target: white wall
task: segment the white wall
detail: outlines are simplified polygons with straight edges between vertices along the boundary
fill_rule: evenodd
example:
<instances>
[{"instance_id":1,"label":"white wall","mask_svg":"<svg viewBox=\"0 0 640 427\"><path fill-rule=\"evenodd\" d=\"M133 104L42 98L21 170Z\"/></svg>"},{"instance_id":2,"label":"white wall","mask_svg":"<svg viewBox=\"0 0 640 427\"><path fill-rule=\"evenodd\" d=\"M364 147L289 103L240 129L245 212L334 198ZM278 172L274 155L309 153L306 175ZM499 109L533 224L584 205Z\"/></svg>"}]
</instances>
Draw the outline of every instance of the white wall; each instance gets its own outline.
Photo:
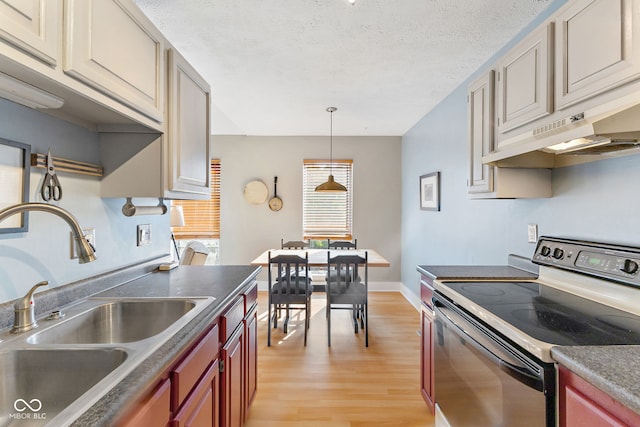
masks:
<instances>
[{"instance_id":1,"label":"white wall","mask_svg":"<svg viewBox=\"0 0 640 427\"><path fill-rule=\"evenodd\" d=\"M417 264L505 264L509 252L531 257L535 245L527 243L527 223L538 223L540 234L619 243L640 246L640 200L636 186L640 179L640 155L630 156L553 170L553 197L548 199L490 200L470 200L466 188L468 160L466 115L466 93L467 81L422 119L403 137L402 150L402 282L417 295L419 294ZM441 212L419 211L418 206L418 176L433 171L442 171ZM565 1L556 1L537 21L541 21ZM507 45L503 51L516 42L517 38Z\"/></svg>"},{"instance_id":2,"label":"white wall","mask_svg":"<svg viewBox=\"0 0 640 427\"><path fill-rule=\"evenodd\" d=\"M83 227L92 227L96 228L97 260L91 263L82 264L70 259L70 229L62 219L50 214L39 212L29 213L29 230L25 233L0 234L0 302L8 301L22 296L36 283L43 280L49 280L49 288L65 284L168 253L170 240L168 216L125 217L120 211L125 199L103 199L99 197L100 181L96 177L60 172L58 174L63 190L63 198L56 204L72 213ZM0 138L21 142L30 145L33 153L46 153L50 147L54 156L92 163L100 165L98 134L83 128L75 126L37 111L0 99ZM41 202L39 191L45 169L32 168L30 179L30 202ZM152 245L136 247L136 225L142 223L152 225ZM157 200L134 199L144 204L157 204Z\"/></svg>"},{"instance_id":3,"label":"white wall","mask_svg":"<svg viewBox=\"0 0 640 427\"><path fill-rule=\"evenodd\" d=\"M280 239L291 240L302 240L302 181L303 159L323 159L329 156L329 137L268 137L214 136L212 143L212 156L221 159L221 225L220 258L222 264L248 264L263 251L280 245ZM354 181L353 219L354 237L358 239L358 246L374 249L391 262L391 268L371 268L369 281L386 282L400 282L400 276L400 163L401 143L399 137L339 137L333 136L333 158L353 159ZM283 201L283 209L277 212L271 211L266 203L261 205L250 205L243 199L243 190L246 183L255 179L262 180L268 186L271 198L273 194L273 176L278 176L278 195Z\"/></svg>"}]
</instances>

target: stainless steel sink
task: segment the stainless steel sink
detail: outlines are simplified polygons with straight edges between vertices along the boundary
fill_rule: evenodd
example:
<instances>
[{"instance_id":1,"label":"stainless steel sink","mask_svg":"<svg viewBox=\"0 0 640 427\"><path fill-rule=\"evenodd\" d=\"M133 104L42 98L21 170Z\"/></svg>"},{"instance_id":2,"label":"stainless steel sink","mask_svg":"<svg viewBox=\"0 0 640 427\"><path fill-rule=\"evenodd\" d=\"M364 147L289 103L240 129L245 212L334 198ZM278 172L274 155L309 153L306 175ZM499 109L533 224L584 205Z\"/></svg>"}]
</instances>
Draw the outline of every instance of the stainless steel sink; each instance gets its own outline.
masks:
<instances>
[{"instance_id":1,"label":"stainless steel sink","mask_svg":"<svg viewBox=\"0 0 640 427\"><path fill-rule=\"evenodd\" d=\"M136 367L199 315L214 301L214 297L157 298L127 298L91 297L64 308L65 318L38 319L38 328L21 334L14 334L7 330L0 334L0 427L11 426L27 427L49 425L66 425L76 419L130 374Z\"/></svg>"},{"instance_id":2,"label":"stainless steel sink","mask_svg":"<svg viewBox=\"0 0 640 427\"><path fill-rule=\"evenodd\" d=\"M193 300L150 299L148 300L132 300L116 301L102 304L29 337L27 341L31 344L97 344L128 343L142 340L157 335L172 325L196 306Z\"/></svg>"},{"instance_id":3,"label":"stainless steel sink","mask_svg":"<svg viewBox=\"0 0 640 427\"><path fill-rule=\"evenodd\" d=\"M127 352L121 349L104 348L94 349L75 349L22 349L0 352L0 426L15 426L26 427L43 425L67 407L111 372L127 360Z\"/></svg>"}]
</instances>

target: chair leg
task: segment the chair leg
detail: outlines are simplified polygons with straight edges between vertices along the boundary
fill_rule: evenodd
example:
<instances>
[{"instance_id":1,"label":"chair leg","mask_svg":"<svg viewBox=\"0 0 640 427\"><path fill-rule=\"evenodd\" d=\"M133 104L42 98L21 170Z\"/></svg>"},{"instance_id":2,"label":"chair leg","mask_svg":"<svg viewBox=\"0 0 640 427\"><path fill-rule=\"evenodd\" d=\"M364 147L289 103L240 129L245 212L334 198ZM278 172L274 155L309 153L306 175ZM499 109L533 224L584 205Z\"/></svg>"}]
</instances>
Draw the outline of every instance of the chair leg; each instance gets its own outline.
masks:
<instances>
[{"instance_id":1,"label":"chair leg","mask_svg":"<svg viewBox=\"0 0 640 427\"><path fill-rule=\"evenodd\" d=\"M363 304L364 314L364 320L365 324L363 328L364 328L365 332L365 346L368 347L368 303L364 303L366 304Z\"/></svg>"},{"instance_id":2,"label":"chair leg","mask_svg":"<svg viewBox=\"0 0 640 427\"><path fill-rule=\"evenodd\" d=\"M283 322L283 331L286 335L288 332L288 325L290 317L289 304L286 305L285 318Z\"/></svg>"},{"instance_id":3,"label":"chair leg","mask_svg":"<svg viewBox=\"0 0 640 427\"><path fill-rule=\"evenodd\" d=\"M326 316L327 318L327 324L328 342L328 347L331 347L331 310L330 303L327 303L327 308L326 306L327 312Z\"/></svg>"},{"instance_id":4,"label":"chair leg","mask_svg":"<svg viewBox=\"0 0 640 427\"><path fill-rule=\"evenodd\" d=\"M276 304L274 309L273 320L273 328L275 329L277 328L277 324L278 318L280 315L280 305L278 304Z\"/></svg>"},{"instance_id":5,"label":"chair leg","mask_svg":"<svg viewBox=\"0 0 640 427\"><path fill-rule=\"evenodd\" d=\"M268 338L267 345L270 346L271 346L271 312L272 306L270 302L269 301L268 308Z\"/></svg>"},{"instance_id":6,"label":"chair leg","mask_svg":"<svg viewBox=\"0 0 640 427\"><path fill-rule=\"evenodd\" d=\"M305 308L305 323L304 328L305 326L304 337L304 346L308 345L307 344L307 334L309 326L310 308L310 299L307 299L306 305Z\"/></svg>"}]
</instances>

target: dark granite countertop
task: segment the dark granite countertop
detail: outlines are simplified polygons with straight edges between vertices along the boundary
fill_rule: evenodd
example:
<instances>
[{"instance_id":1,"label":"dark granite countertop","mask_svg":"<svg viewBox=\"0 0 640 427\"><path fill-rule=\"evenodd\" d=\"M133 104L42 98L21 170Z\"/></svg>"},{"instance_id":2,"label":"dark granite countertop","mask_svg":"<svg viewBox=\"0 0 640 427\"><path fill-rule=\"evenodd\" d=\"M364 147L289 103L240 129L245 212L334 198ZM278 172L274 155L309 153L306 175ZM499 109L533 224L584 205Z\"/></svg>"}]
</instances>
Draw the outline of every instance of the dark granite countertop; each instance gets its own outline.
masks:
<instances>
[{"instance_id":1,"label":"dark granite countertop","mask_svg":"<svg viewBox=\"0 0 640 427\"><path fill-rule=\"evenodd\" d=\"M100 293L95 296L105 297L216 297L215 301L151 355L136 367L127 377L108 392L79 418L73 422L72 426L111 426L128 407L149 392L158 376L163 375L171 365L177 361L178 356L194 342L205 328L213 322L233 299L251 285L261 268L253 266L180 266L179 268L166 272L156 272Z\"/></svg>"},{"instance_id":2,"label":"dark granite countertop","mask_svg":"<svg viewBox=\"0 0 640 427\"><path fill-rule=\"evenodd\" d=\"M419 265L416 270L431 280L475 280L498 279L535 279L538 275L528 271L508 265Z\"/></svg>"},{"instance_id":3,"label":"dark granite countertop","mask_svg":"<svg viewBox=\"0 0 640 427\"><path fill-rule=\"evenodd\" d=\"M640 346L632 345L618 345L616 346L558 346L552 348L552 357L559 363L635 412L640 413Z\"/></svg>"}]
</instances>

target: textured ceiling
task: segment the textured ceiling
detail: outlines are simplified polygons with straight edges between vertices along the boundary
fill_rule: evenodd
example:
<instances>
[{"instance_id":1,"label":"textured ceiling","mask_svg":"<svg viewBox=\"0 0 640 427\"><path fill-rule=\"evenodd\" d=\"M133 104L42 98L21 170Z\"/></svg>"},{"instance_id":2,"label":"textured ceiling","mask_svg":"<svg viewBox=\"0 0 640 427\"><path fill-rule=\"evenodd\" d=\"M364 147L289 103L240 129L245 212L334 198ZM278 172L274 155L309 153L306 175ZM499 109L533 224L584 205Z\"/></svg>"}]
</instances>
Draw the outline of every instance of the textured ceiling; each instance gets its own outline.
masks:
<instances>
[{"instance_id":1,"label":"textured ceiling","mask_svg":"<svg viewBox=\"0 0 640 427\"><path fill-rule=\"evenodd\" d=\"M219 135L327 135L329 131L329 114L324 110L329 106L335 106L333 133L337 135L402 135L537 16L548 4L550 0L357 0L354 6L344 0L137 0L137 4L212 87L212 132Z\"/></svg>"}]
</instances>

